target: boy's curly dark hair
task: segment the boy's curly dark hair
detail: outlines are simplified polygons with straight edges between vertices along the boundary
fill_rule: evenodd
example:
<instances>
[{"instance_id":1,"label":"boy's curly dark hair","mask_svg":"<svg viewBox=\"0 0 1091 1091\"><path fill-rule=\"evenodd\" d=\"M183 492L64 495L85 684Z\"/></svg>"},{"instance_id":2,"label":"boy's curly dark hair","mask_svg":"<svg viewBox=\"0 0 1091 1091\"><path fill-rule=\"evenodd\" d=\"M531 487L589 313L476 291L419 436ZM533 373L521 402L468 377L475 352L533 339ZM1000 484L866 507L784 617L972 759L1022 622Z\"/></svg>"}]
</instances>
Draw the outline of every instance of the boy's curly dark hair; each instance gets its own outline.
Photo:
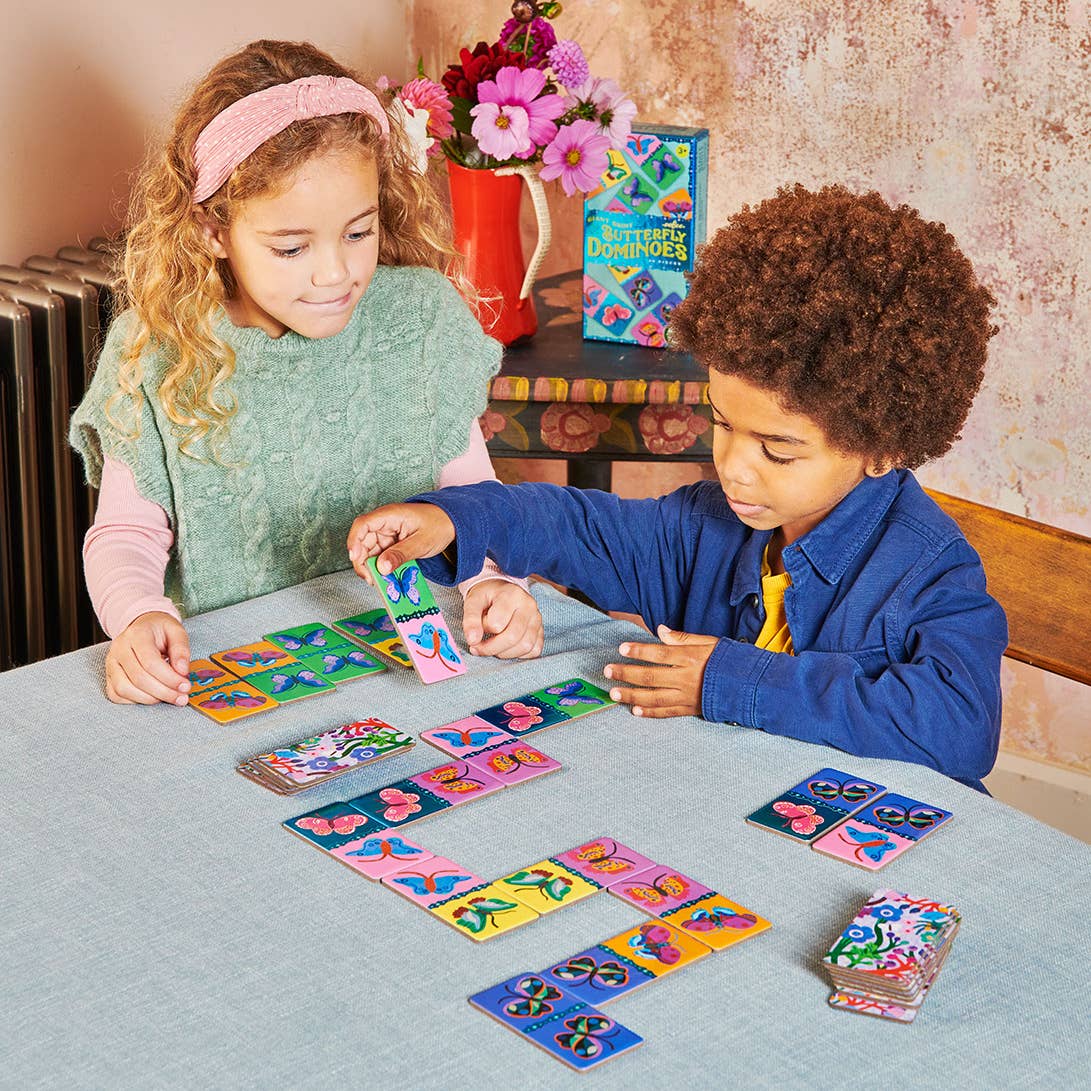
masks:
<instances>
[{"instance_id":1,"label":"boy's curly dark hair","mask_svg":"<svg viewBox=\"0 0 1091 1091\"><path fill-rule=\"evenodd\" d=\"M699 252L687 299L677 306L670 320L670 346L693 354L703 365L748 381L773 393L786 411L808 416L823 429L831 446L909 469L946 452L957 439L983 377L988 341L998 330L989 321L995 298L977 280L972 267L942 223L927 222L910 206L890 207L877 192L857 196L838 184L813 193L797 183L752 208L745 206Z\"/></svg>"}]
</instances>

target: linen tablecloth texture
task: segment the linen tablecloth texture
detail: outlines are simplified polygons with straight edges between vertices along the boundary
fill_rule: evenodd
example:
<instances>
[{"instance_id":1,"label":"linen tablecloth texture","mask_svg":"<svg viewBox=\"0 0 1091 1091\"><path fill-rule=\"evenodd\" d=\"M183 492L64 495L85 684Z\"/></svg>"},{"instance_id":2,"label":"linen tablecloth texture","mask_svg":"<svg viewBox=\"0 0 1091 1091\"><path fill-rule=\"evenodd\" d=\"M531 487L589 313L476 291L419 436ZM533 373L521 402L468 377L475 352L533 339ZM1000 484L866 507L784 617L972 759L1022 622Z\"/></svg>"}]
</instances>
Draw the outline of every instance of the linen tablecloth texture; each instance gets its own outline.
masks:
<instances>
[{"instance_id":1,"label":"linen tablecloth texture","mask_svg":"<svg viewBox=\"0 0 1091 1091\"><path fill-rule=\"evenodd\" d=\"M523 971L543 968L645 919L639 912L605 893L479 945L281 829L283 819L438 765L444 756L422 742L409 755L360 770L293 799L280 798L234 772L237 760L366 715L376 715L413 734L575 674L602 685L601 668L637 630L537 584L547 635L544 657L526 663L471 658L467 675L425 688L410 671L390 671L225 728L186 708L111 706L101 694L105 644L0 675L5 767L0 799L2 822L0 1086L15 1088L554 1087L592 1081L599 1087L881 1087L1006 1088L1080 1084L1091 1074L1087 951L1091 943L1091 849L926 768L849 757L832 750L693 719L641 720L616 707L532 737L565 770L430 818L405 833L490 879L604 833L699 880L773 921L772 930L614 1002L609 1013L647 1039L643 1048L581 1077L468 1006L466 996ZM883 885L957 905L964 922L953 954L914 1026L831 1011L821 957L871 891ZM954 822L879 874L866 873L744 824L744 815L826 764L877 779L889 788L951 809ZM378 604L375 591L343 572L189 621L194 657L249 641L279 627L343 617ZM441 589L438 600L460 636L458 596Z\"/></svg>"}]
</instances>

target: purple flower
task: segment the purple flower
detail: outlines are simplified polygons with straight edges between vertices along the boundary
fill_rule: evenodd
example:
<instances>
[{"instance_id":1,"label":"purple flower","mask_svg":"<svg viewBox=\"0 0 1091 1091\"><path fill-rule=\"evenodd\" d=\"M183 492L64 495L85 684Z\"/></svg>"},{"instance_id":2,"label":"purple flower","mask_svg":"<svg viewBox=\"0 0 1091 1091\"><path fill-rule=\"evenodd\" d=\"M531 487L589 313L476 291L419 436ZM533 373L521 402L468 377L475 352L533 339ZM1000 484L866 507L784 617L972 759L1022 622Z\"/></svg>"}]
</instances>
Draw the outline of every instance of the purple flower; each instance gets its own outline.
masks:
<instances>
[{"instance_id":1,"label":"purple flower","mask_svg":"<svg viewBox=\"0 0 1091 1091\"><path fill-rule=\"evenodd\" d=\"M542 158L544 165L539 175L545 182L559 177L566 194L571 197L577 190L588 191L594 188L608 165L607 151L610 146L610 139L599 132L599 126L594 122L581 119L561 128L555 140L545 148Z\"/></svg>"},{"instance_id":2,"label":"purple flower","mask_svg":"<svg viewBox=\"0 0 1091 1091\"><path fill-rule=\"evenodd\" d=\"M475 118L471 131L483 152L497 159L529 158L557 135L555 119L565 111L561 96L552 93L541 96L547 78L540 69L522 69L512 66L507 66L497 71L495 80L482 81L477 87L479 103L469 111Z\"/></svg>"},{"instance_id":3,"label":"purple flower","mask_svg":"<svg viewBox=\"0 0 1091 1091\"><path fill-rule=\"evenodd\" d=\"M548 20L536 16L528 26L511 17L504 24L499 35L499 44L511 52L524 53L530 66L541 68L546 64L548 51L557 43L556 34Z\"/></svg>"},{"instance_id":4,"label":"purple flower","mask_svg":"<svg viewBox=\"0 0 1091 1091\"><path fill-rule=\"evenodd\" d=\"M578 87L589 79L590 74L588 64L578 43L573 40L560 40L548 53L549 64L558 81L567 89Z\"/></svg>"}]
</instances>

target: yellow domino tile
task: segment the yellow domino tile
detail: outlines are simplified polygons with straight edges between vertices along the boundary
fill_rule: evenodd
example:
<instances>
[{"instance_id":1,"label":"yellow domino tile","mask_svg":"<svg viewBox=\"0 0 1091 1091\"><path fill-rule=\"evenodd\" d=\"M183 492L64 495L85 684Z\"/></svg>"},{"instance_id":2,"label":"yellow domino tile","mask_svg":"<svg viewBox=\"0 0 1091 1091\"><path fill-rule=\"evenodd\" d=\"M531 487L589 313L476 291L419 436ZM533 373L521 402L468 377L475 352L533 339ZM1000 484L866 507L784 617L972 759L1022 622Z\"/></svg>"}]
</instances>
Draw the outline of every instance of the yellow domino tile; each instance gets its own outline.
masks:
<instances>
[{"instance_id":1,"label":"yellow domino tile","mask_svg":"<svg viewBox=\"0 0 1091 1091\"><path fill-rule=\"evenodd\" d=\"M477 942L482 942L538 919L539 914L528 906L509 895L507 890L499 883L494 882L431 907L428 911Z\"/></svg>"},{"instance_id":2,"label":"yellow domino tile","mask_svg":"<svg viewBox=\"0 0 1091 1091\"><path fill-rule=\"evenodd\" d=\"M597 893L601 888L552 859L546 859L497 880L494 885L502 887L512 899L516 899L543 915L549 913Z\"/></svg>"},{"instance_id":3,"label":"yellow domino tile","mask_svg":"<svg viewBox=\"0 0 1091 1091\"><path fill-rule=\"evenodd\" d=\"M261 640L249 644L212 653L210 657L215 663L226 668L239 677L299 663L298 659L270 641Z\"/></svg>"},{"instance_id":4,"label":"yellow domino tile","mask_svg":"<svg viewBox=\"0 0 1091 1091\"><path fill-rule=\"evenodd\" d=\"M660 920L650 920L599 944L660 978L712 953L711 948L692 936Z\"/></svg>"},{"instance_id":5,"label":"yellow domino tile","mask_svg":"<svg viewBox=\"0 0 1091 1091\"><path fill-rule=\"evenodd\" d=\"M716 950L721 950L757 935L771 927L771 923L748 909L717 893L705 896L688 905L662 914L662 919Z\"/></svg>"}]
</instances>

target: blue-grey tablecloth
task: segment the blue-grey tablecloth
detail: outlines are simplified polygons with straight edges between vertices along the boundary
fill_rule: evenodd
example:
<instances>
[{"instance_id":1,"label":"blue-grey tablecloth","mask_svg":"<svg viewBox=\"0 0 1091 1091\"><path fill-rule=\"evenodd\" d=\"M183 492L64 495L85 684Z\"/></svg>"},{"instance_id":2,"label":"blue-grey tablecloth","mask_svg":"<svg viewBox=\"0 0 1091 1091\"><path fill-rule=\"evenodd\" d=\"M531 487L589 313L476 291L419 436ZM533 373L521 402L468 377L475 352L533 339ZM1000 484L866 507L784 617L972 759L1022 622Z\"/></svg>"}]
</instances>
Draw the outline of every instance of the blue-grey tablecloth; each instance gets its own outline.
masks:
<instances>
[{"instance_id":1,"label":"blue-grey tablecloth","mask_svg":"<svg viewBox=\"0 0 1091 1091\"><path fill-rule=\"evenodd\" d=\"M467 675L425 688L410 671L389 672L231 726L219 726L187 708L112 706L101 696L105 645L0 675L2 863L0 867L0 1086L15 1088L406 1088L603 1086L678 1088L1073 1087L1091 1082L1088 951L1091 946L1091 849L923 767L851 758L827 749L692 719L640 720L618 707L532 737L566 768L407 828L407 835L491 879L604 833L689 874L773 921L772 930L614 1002L609 1013L647 1039L640 1050L579 1076L470 1007L465 997L524 970L539 970L645 919L605 893L479 945L281 829L283 819L423 770L443 760L428 744L293 798L280 798L234 772L236 761L349 720L374 714L413 734L574 674L602 683L601 668L632 629L542 586L536 588L548 631L544 657L532 663L471 659ZM831 1011L819 958L872 890L884 885L957 905L964 923L943 972L913 1026ZM955 821L878 874L866 873L744 824L743 816L826 764L858 773L955 812ZM194 657L248 641L282 626L342 617L377 604L374 591L346 572L189 621ZM456 633L461 619L456 595L439 593Z\"/></svg>"}]
</instances>

